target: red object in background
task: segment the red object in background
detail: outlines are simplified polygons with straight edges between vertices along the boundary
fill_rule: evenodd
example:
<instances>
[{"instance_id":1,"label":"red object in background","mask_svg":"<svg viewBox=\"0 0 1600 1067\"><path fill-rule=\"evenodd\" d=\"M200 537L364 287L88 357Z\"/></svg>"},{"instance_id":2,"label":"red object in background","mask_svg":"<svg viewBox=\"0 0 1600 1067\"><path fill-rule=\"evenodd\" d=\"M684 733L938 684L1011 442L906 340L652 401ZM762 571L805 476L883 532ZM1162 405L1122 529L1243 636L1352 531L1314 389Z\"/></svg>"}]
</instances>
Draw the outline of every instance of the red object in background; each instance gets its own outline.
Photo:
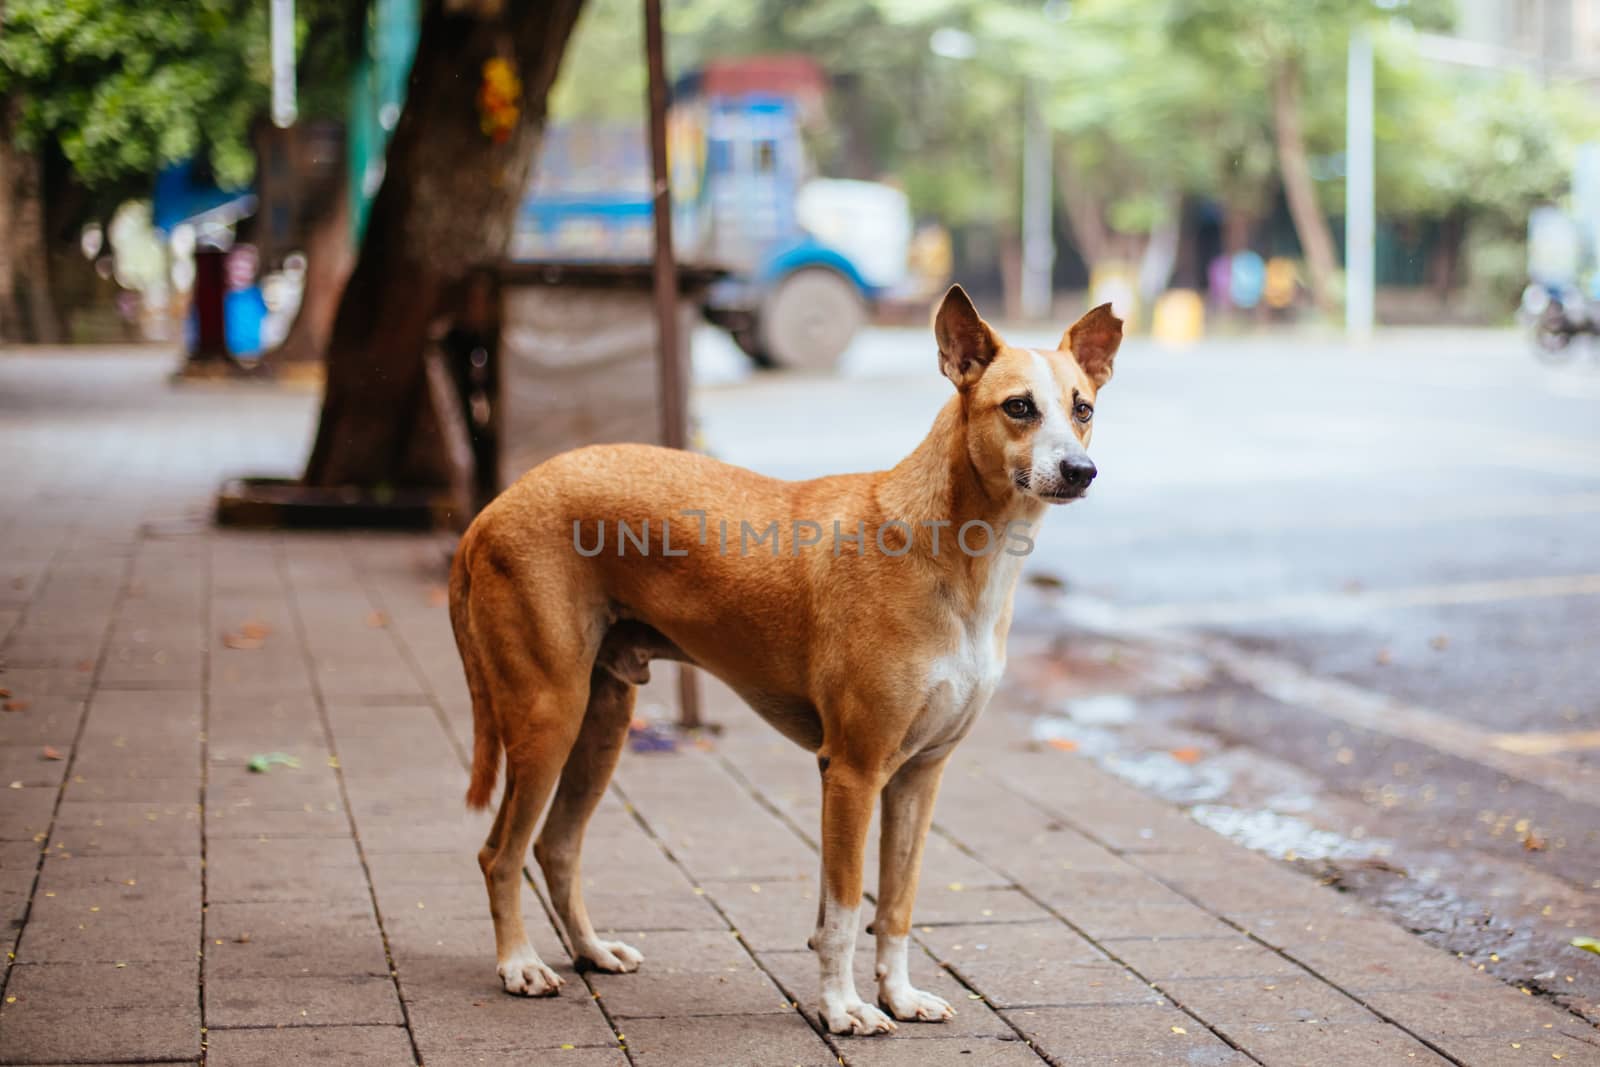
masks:
<instances>
[{"instance_id":1,"label":"red object in background","mask_svg":"<svg viewBox=\"0 0 1600 1067\"><path fill-rule=\"evenodd\" d=\"M201 248L194 251L195 275L192 299L196 327L191 357L223 356L227 352L224 318L224 300L227 288L225 267L227 254L218 249Z\"/></svg>"},{"instance_id":2,"label":"red object in background","mask_svg":"<svg viewBox=\"0 0 1600 1067\"><path fill-rule=\"evenodd\" d=\"M827 80L821 66L807 55L777 54L710 61L705 64L701 76L701 87L705 95L736 97L751 93L773 93L819 101L827 88Z\"/></svg>"}]
</instances>

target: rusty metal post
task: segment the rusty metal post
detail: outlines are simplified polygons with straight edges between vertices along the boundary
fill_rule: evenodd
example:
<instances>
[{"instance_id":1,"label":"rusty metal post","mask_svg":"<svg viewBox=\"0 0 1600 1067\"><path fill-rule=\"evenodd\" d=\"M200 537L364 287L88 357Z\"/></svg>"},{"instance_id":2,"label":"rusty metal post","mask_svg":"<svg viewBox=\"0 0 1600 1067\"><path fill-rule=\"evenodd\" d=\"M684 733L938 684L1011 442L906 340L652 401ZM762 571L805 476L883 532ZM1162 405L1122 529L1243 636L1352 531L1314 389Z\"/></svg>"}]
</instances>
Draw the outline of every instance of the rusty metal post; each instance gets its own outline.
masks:
<instances>
[{"instance_id":1,"label":"rusty metal post","mask_svg":"<svg viewBox=\"0 0 1600 1067\"><path fill-rule=\"evenodd\" d=\"M653 185L652 206L654 229L654 295L657 320L661 410L664 444L675 449L688 446L688 386L684 354L680 345L678 306L679 290L673 243L666 126L667 94L661 0L644 0L645 45L648 74L648 114ZM680 713L679 724L687 729L701 726L698 684L693 667L680 665L678 674Z\"/></svg>"}]
</instances>

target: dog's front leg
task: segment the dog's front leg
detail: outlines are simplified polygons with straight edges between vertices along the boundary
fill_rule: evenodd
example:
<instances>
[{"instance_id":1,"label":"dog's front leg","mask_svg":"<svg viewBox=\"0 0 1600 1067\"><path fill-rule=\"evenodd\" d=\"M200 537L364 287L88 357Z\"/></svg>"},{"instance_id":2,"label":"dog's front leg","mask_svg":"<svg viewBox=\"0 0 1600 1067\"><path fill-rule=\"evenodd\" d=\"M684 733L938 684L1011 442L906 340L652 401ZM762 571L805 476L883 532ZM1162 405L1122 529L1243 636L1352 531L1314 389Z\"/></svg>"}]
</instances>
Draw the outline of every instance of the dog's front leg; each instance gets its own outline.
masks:
<instances>
[{"instance_id":1,"label":"dog's front leg","mask_svg":"<svg viewBox=\"0 0 1600 1067\"><path fill-rule=\"evenodd\" d=\"M879 774L825 755L818 758L822 769L822 872L820 924L812 943L819 957L821 973L820 1013L831 1033L875 1034L893 1031L896 1025L884 1012L860 999L854 983L853 964L860 907L865 846L873 805L882 782Z\"/></svg>"},{"instance_id":2,"label":"dog's front leg","mask_svg":"<svg viewBox=\"0 0 1600 1067\"><path fill-rule=\"evenodd\" d=\"M931 823L934 803L946 758L913 760L900 767L884 788L881 821L879 892L873 929L876 939L878 999L898 1020L945 1021L955 1013L944 999L911 986L908 968L908 943L926 836Z\"/></svg>"}]
</instances>

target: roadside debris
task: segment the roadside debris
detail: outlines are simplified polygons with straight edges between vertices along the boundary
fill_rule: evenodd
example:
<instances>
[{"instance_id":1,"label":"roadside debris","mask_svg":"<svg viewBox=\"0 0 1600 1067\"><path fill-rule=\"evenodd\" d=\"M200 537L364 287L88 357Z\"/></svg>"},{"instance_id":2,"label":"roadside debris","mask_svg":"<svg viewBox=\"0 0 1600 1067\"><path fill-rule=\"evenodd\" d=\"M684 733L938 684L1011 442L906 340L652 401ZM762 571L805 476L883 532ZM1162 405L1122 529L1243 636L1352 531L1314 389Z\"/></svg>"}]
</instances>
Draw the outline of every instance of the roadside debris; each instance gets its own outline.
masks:
<instances>
[{"instance_id":1,"label":"roadside debris","mask_svg":"<svg viewBox=\"0 0 1600 1067\"><path fill-rule=\"evenodd\" d=\"M276 765L297 769L301 766L298 758L281 752L254 755L249 761L247 765L249 771L261 774L269 773L271 768Z\"/></svg>"}]
</instances>

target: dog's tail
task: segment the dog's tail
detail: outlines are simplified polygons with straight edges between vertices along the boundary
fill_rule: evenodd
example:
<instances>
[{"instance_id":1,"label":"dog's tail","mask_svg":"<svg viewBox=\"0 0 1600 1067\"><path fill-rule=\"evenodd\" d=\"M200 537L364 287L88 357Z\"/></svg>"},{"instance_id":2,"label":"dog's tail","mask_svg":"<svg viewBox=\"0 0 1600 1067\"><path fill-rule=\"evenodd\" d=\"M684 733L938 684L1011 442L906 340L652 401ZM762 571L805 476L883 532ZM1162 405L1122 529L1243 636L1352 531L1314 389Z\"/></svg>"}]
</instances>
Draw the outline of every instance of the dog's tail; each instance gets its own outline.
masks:
<instances>
[{"instance_id":1,"label":"dog's tail","mask_svg":"<svg viewBox=\"0 0 1600 1067\"><path fill-rule=\"evenodd\" d=\"M452 561L449 586L449 608L452 626L461 658L472 703L474 734L473 756L469 784L465 799L468 807L475 810L486 809L497 781L502 744L497 722L482 675L472 635L469 604L471 580L468 559L474 532L469 528L457 548Z\"/></svg>"}]
</instances>

